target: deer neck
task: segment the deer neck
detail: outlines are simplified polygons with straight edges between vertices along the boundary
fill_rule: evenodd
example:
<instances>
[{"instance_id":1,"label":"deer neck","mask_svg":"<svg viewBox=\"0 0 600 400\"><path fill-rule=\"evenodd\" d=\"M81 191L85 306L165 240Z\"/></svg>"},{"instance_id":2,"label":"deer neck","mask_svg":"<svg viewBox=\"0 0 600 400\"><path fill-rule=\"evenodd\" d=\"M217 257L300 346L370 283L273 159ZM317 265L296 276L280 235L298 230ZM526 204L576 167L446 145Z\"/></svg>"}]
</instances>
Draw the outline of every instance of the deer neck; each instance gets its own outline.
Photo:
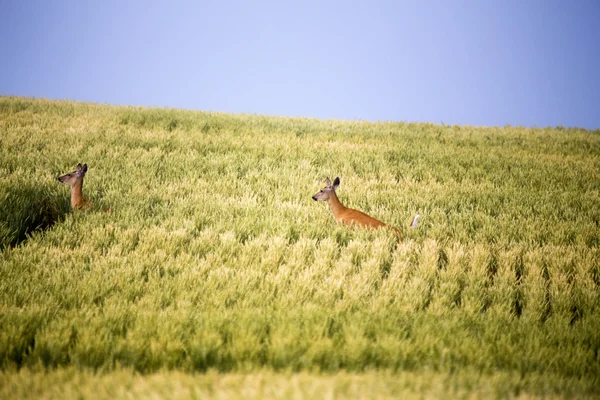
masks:
<instances>
[{"instance_id":1,"label":"deer neck","mask_svg":"<svg viewBox=\"0 0 600 400\"><path fill-rule=\"evenodd\" d=\"M77 182L72 186L71 191L71 205L73 209L79 208L83 205L84 201L82 193L83 179L81 179L81 180Z\"/></svg>"},{"instance_id":2,"label":"deer neck","mask_svg":"<svg viewBox=\"0 0 600 400\"><path fill-rule=\"evenodd\" d=\"M334 216L337 220L341 214L347 209L340 201L335 193L336 192L332 192L329 196L327 201L331 210L334 215Z\"/></svg>"}]
</instances>

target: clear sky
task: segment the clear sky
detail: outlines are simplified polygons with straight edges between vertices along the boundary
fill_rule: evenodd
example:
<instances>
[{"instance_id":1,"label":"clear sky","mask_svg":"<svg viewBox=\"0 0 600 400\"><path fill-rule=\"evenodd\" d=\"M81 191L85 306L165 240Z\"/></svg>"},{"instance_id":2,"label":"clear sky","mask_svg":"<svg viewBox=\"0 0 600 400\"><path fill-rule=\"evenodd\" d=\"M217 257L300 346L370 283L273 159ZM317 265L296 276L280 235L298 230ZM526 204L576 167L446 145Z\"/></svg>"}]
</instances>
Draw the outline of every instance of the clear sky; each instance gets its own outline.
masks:
<instances>
[{"instance_id":1,"label":"clear sky","mask_svg":"<svg viewBox=\"0 0 600 400\"><path fill-rule=\"evenodd\" d=\"M138 1L56 1L0 0L0 94L126 105L160 106L226 112L342 119L413 121L468 125L576 126L591 129L600 129L600 0L360 1Z\"/></svg>"}]
</instances>

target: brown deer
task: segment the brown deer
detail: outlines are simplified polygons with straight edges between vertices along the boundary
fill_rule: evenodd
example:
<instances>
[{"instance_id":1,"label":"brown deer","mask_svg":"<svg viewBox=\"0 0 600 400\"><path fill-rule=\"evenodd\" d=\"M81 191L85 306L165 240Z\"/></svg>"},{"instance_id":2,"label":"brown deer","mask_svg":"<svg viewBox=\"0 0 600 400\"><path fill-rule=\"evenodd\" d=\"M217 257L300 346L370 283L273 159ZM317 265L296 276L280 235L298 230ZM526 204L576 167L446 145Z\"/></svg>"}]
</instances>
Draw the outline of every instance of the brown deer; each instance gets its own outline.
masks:
<instances>
[{"instance_id":1,"label":"brown deer","mask_svg":"<svg viewBox=\"0 0 600 400\"><path fill-rule=\"evenodd\" d=\"M344 206L338 198L335 191L341 182L337 176L332 184L329 178L325 179L326 187L322 189L311 198L315 201L327 201L337 222L342 222L347 225L355 224L367 228L378 228L388 226L384 223L360 211ZM397 233L401 233L399 229L389 226L394 229Z\"/></svg>"},{"instance_id":2,"label":"brown deer","mask_svg":"<svg viewBox=\"0 0 600 400\"><path fill-rule=\"evenodd\" d=\"M80 209L87 208L92 204L83 198L82 192L83 180L86 174L88 168L87 164L83 164L83 166L79 163L76 168L76 170L70 173L60 176L57 178L59 182L69 185L71 189L71 205L72 209Z\"/></svg>"}]
</instances>

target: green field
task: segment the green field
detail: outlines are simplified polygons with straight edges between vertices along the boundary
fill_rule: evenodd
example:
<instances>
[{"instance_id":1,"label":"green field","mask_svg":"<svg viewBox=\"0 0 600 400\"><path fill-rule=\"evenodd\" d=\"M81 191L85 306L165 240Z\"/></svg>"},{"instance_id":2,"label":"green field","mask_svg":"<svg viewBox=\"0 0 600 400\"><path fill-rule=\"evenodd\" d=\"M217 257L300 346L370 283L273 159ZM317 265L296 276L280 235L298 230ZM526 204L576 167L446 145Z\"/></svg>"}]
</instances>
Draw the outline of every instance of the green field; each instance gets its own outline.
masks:
<instances>
[{"instance_id":1,"label":"green field","mask_svg":"<svg viewBox=\"0 0 600 400\"><path fill-rule=\"evenodd\" d=\"M35 397L174 397L275 397L443 397L449 394L462 397L595 396L600 394L600 131L561 128L487 128L411 123L378 123L239 115L167 109L139 108L0 97L0 396ZM326 204L311 199L327 177L340 177L339 200L400 229L400 237L392 229L366 230L336 224ZM69 189L55 178L74 169L78 162L89 164L83 193L94 206L84 211L69 211ZM408 226L415 214L422 214L417 230Z\"/></svg>"}]
</instances>

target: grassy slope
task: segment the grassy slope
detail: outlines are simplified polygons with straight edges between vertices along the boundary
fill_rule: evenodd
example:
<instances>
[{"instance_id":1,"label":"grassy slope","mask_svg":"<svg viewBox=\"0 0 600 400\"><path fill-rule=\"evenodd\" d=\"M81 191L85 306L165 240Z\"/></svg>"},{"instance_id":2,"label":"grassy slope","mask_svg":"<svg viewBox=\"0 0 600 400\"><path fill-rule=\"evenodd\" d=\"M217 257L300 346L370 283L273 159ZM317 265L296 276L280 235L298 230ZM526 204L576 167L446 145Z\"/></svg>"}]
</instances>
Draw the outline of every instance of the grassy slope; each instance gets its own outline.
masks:
<instances>
[{"instance_id":1,"label":"grassy slope","mask_svg":"<svg viewBox=\"0 0 600 400\"><path fill-rule=\"evenodd\" d=\"M145 374L164 369L253 373L260 370L358 373L366 369L447 376L476 371L487 376L519 376L519 381L507 379L515 394L525 381L532 393L571 391L592 392L598 389L600 334L600 180L600 133L569 129L480 128L418 124L327 121L104 106L0 97L0 245L5 247L0 256L0 361L10 381L14 368L90 368L108 373L122 366ZM325 206L310 199L326 176L341 176L341 200L405 231L400 242L389 230L367 231L337 226ZM55 176L73 170L78 161L90 165L83 190L96 207L89 211L68 213L68 189L58 184ZM415 233L406 228L415 212L424 215Z\"/></svg>"},{"instance_id":2,"label":"grassy slope","mask_svg":"<svg viewBox=\"0 0 600 400\"><path fill-rule=\"evenodd\" d=\"M230 373L224 374L212 371L202 374L186 374L176 371L140 375L128 370L118 370L103 374L95 374L89 371L80 371L70 368L63 368L43 373L23 369L19 372L6 373L0 372L0 398L80 399L84 398L99 399L206 399L210 398L251 400L256 399L374 399L473 398L527 398L543 396L547 398L585 398L582 391L592 395L595 389L588 384L551 375L530 374L524 377L514 373L498 372L492 375L482 375L472 370L463 370L450 374L431 371L405 372L370 371L359 374L341 371L333 374L297 373L275 373L271 371L256 371L252 373ZM554 380L558 379L561 383L559 392Z\"/></svg>"}]
</instances>

